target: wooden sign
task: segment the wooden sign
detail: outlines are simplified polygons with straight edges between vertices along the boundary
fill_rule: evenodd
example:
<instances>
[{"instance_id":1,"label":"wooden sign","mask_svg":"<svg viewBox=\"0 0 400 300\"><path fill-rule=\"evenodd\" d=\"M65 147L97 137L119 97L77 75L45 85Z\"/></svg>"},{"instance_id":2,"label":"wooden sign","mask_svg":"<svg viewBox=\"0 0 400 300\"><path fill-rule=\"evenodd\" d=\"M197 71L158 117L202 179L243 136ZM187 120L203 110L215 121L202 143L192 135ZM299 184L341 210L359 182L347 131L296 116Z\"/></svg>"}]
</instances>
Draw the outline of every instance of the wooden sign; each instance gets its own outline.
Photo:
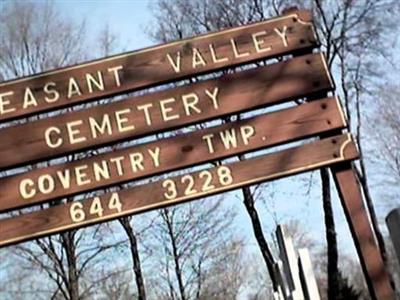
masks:
<instances>
[{"instance_id":1,"label":"wooden sign","mask_svg":"<svg viewBox=\"0 0 400 300\"><path fill-rule=\"evenodd\" d=\"M176 204L258 183L283 177L354 159L358 157L357 149L349 134L345 134L318 141L312 143L239 162L224 165L135 187L114 192L88 199L55 206L48 209L38 211L12 218L0 220L0 246L4 246L19 242L33 239L43 236L58 233L70 229L78 228L169 205Z\"/></svg>"},{"instance_id":2,"label":"wooden sign","mask_svg":"<svg viewBox=\"0 0 400 300\"><path fill-rule=\"evenodd\" d=\"M43 168L13 176L0 179L0 212L21 207L27 206L62 197L121 183L194 165L263 148L285 143L330 131L344 128L346 124L338 98L327 98L306 104L244 120L193 132L183 135L118 150L69 163Z\"/></svg>"},{"instance_id":3,"label":"wooden sign","mask_svg":"<svg viewBox=\"0 0 400 300\"><path fill-rule=\"evenodd\" d=\"M118 101L6 128L0 129L0 171L101 146L111 145L205 121L290 101L307 102L295 107L165 139L150 142L63 164L42 168L0 179L0 213L55 200L148 177L314 136L325 139L270 154L125 189L0 220L0 247L90 225L251 185L257 183L329 166L336 184L372 298L377 299L394 299L394 294L364 203L358 179L350 161L358 157L357 149L349 134L336 135L346 126L337 98L325 98L334 86L322 54L311 54L318 43L312 23L311 13L307 11L295 11L269 20L98 60L7 82L0 83L0 123L154 86L247 64L238 72L207 80L201 79L196 83ZM267 59L264 68L248 64ZM272 58L282 58L272 63Z\"/></svg>"},{"instance_id":4,"label":"wooden sign","mask_svg":"<svg viewBox=\"0 0 400 300\"><path fill-rule=\"evenodd\" d=\"M141 136L177 127L263 106L270 105L296 98L312 93L318 93L333 89L332 81L327 70L325 60L322 54L313 54L295 58L291 60L256 69L225 76L215 80L211 80L183 87L121 101L76 112L67 113L56 117L44 119L0 130L0 140L5 142L0 144L0 169L12 167L53 157L93 147L122 141Z\"/></svg>"},{"instance_id":5,"label":"wooden sign","mask_svg":"<svg viewBox=\"0 0 400 300\"><path fill-rule=\"evenodd\" d=\"M83 102L172 81L185 78L192 75L213 71L265 58L270 58L305 49L310 49L317 46L317 39L311 21L311 14L306 11L299 11L291 14L248 25L196 37L115 56L7 82L0 84L0 121L4 121L77 104Z\"/></svg>"}]
</instances>

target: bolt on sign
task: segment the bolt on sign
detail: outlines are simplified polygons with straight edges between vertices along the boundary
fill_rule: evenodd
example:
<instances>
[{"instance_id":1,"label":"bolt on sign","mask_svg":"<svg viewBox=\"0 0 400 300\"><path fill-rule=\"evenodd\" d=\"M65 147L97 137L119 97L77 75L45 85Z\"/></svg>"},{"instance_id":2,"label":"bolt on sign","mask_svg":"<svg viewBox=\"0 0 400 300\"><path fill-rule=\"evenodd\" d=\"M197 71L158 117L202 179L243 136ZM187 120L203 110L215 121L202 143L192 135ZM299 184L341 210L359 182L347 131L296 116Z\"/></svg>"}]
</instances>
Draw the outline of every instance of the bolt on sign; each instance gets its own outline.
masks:
<instances>
[{"instance_id":1,"label":"bolt on sign","mask_svg":"<svg viewBox=\"0 0 400 300\"><path fill-rule=\"evenodd\" d=\"M307 11L296 11L269 20L174 42L19 79L0 83L0 123L76 105L209 73L213 73L212 78L177 87L165 86L164 90L134 97L128 96L108 104L94 103L91 107L52 116L44 115L38 120L0 129L0 170L7 171L8 176L0 178L0 214L69 197L74 200L11 217L7 215L0 219L0 247L6 246L167 206L181 203L255 184L326 167L331 169L370 291L372 299L395 299L363 202L361 190L351 162L358 158L357 147L350 134L346 132L347 125L339 100L334 94L334 85L323 54L317 51L318 42L312 22L312 15ZM96 155L63 163L53 162L21 173L11 169L109 145ZM211 167L206 164L285 144L284 150L270 149L268 154L252 154L251 158ZM207 121L223 119L249 111L248 117L196 130L189 126ZM163 174L164 179L104 193L100 190ZM170 177L169 172L200 166L200 170ZM216 71L244 65L233 73L217 76ZM169 137L160 139L151 137L160 133L168 133ZM96 196L88 198L83 194L94 191ZM299 146L285 145L294 141L303 143ZM129 146L113 147L128 140ZM170 132L184 127L182 133ZM276 104L285 104L284 110Z\"/></svg>"}]
</instances>

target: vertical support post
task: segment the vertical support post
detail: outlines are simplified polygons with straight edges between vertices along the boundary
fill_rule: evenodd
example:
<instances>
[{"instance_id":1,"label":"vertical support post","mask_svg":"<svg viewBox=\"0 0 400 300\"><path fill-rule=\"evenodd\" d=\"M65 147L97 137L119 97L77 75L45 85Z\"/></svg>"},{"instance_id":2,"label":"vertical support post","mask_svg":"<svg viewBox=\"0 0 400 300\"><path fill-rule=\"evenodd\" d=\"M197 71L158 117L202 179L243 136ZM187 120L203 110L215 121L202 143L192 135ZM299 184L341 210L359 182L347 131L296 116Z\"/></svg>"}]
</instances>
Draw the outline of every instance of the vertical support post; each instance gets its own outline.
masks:
<instances>
[{"instance_id":1,"label":"vertical support post","mask_svg":"<svg viewBox=\"0 0 400 300\"><path fill-rule=\"evenodd\" d=\"M358 179L351 163L347 162L342 164L331 167L331 169L346 217L358 254L370 294L372 299L377 300L395 300L394 292L380 252L365 207Z\"/></svg>"},{"instance_id":2,"label":"vertical support post","mask_svg":"<svg viewBox=\"0 0 400 300\"><path fill-rule=\"evenodd\" d=\"M398 259L399 267L400 265L400 207L396 209L395 209L390 212L386 218L386 221L395 251Z\"/></svg>"},{"instance_id":3,"label":"vertical support post","mask_svg":"<svg viewBox=\"0 0 400 300\"><path fill-rule=\"evenodd\" d=\"M291 293L288 286L286 277L284 273L283 272L283 264L281 260L279 258L274 264L274 268L278 283L278 290L282 299L282 300L286 300L290 299L289 296Z\"/></svg>"},{"instance_id":4,"label":"vertical support post","mask_svg":"<svg viewBox=\"0 0 400 300\"><path fill-rule=\"evenodd\" d=\"M283 263L283 270L286 277L290 295L289 294L289 299L296 300L304 300L304 296L302 290L299 274L296 252L295 252L291 237L287 233L287 231L285 227L281 225L278 225L276 232L279 247L280 257Z\"/></svg>"},{"instance_id":5,"label":"vertical support post","mask_svg":"<svg viewBox=\"0 0 400 300\"><path fill-rule=\"evenodd\" d=\"M321 300L320 296L311 261L309 252L307 248L303 248L298 250L299 257L298 262L301 280L303 288L304 295L306 300Z\"/></svg>"}]
</instances>

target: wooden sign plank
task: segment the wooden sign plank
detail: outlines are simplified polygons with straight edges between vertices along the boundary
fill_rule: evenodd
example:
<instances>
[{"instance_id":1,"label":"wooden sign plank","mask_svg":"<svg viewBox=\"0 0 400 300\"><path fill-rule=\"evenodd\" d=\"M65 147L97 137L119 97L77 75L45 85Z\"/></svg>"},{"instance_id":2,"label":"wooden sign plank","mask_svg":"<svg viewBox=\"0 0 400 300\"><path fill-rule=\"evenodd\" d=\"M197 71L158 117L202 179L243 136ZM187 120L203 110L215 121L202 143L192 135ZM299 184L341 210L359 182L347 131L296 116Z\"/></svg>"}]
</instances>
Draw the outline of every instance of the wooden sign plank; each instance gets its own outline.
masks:
<instances>
[{"instance_id":1,"label":"wooden sign plank","mask_svg":"<svg viewBox=\"0 0 400 300\"><path fill-rule=\"evenodd\" d=\"M97 146L104 145L137 137L217 117L283 101L303 96L309 93L314 93L333 89L333 85L322 54L315 54L295 58L291 60L252 70L225 76L215 80L211 80L183 87L105 105L95 107L85 110L63 114L59 116L41 120L0 130L0 169L21 165Z\"/></svg>"},{"instance_id":2,"label":"wooden sign plank","mask_svg":"<svg viewBox=\"0 0 400 300\"><path fill-rule=\"evenodd\" d=\"M264 58L270 58L317 46L317 39L314 31L311 14L307 11L298 11L290 14L270 19L265 21L195 37L124 54L93 61L86 63L6 82L0 84L0 121L10 120L16 118L72 105L87 101L148 87L198 74L214 71Z\"/></svg>"},{"instance_id":3,"label":"wooden sign plank","mask_svg":"<svg viewBox=\"0 0 400 300\"><path fill-rule=\"evenodd\" d=\"M291 108L243 120L192 132L187 134L138 145L85 159L32 171L25 173L0 179L0 211L8 210L40 203L41 202L121 183L144 177L182 168L275 145L330 131L344 128L346 124L338 98L326 98L321 100L315 101Z\"/></svg>"},{"instance_id":4,"label":"wooden sign plank","mask_svg":"<svg viewBox=\"0 0 400 300\"><path fill-rule=\"evenodd\" d=\"M332 166L331 170L345 214L355 245L365 277L368 288L372 299L377 300L395 300L395 294L390 281L389 275L385 269L385 264L379 248L375 234L369 218L369 214L364 202L362 189L354 165L350 162L346 162L341 164Z\"/></svg>"},{"instance_id":5,"label":"wooden sign plank","mask_svg":"<svg viewBox=\"0 0 400 300\"><path fill-rule=\"evenodd\" d=\"M0 220L0 246L6 246L11 244L90 225L158 208L204 197L254 184L279 178L354 159L358 157L357 149L349 134L345 134L321 140L304 145L243 161L220 166L135 187L105 194L101 196L60 205L12 218Z\"/></svg>"}]
</instances>

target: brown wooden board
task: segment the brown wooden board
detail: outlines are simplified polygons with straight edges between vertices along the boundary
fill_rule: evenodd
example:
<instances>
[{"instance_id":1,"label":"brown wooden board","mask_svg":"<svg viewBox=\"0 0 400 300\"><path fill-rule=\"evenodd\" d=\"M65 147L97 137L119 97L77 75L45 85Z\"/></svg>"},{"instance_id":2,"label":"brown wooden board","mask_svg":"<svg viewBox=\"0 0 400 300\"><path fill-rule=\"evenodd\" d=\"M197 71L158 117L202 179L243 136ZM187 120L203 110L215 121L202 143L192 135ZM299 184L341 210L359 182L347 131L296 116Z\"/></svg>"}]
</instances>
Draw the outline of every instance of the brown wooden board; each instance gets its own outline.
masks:
<instances>
[{"instance_id":1,"label":"brown wooden board","mask_svg":"<svg viewBox=\"0 0 400 300\"><path fill-rule=\"evenodd\" d=\"M385 269L385 263L378 246L376 237L363 199L363 195L355 167L349 162L345 162L331 167L332 174L334 179L351 232L370 293L372 299L396 300L395 295L388 273Z\"/></svg>"},{"instance_id":2,"label":"brown wooden board","mask_svg":"<svg viewBox=\"0 0 400 300\"><path fill-rule=\"evenodd\" d=\"M126 148L69 163L43 168L13 176L0 179L0 211L8 210L83 192L173 170L190 166L271 146L296 140L325 132L344 128L346 124L338 99L332 97L243 120L192 132L178 136Z\"/></svg>"},{"instance_id":3,"label":"brown wooden board","mask_svg":"<svg viewBox=\"0 0 400 300\"><path fill-rule=\"evenodd\" d=\"M259 59L275 57L296 51L317 47L317 40L312 23L311 13L304 11L298 11L290 14L274 18L261 22L221 31L144 49L40 74L6 82L0 84L0 121L8 120L100 98L185 78L192 75L200 74L254 61Z\"/></svg>"},{"instance_id":4,"label":"brown wooden board","mask_svg":"<svg viewBox=\"0 0 400 300\"><path fill-rule=\"evenodd\" d=\"M303 96L310 93L316 93L333 89L333 85L322 54L314 54L295 58L281 63L221 77L220 79L210 80L196 84L96 107L85 110L63 114L59 116L28 123L0 130L0 169L16 166L81 150L96 146L108 144L180 126L210 119L215 117L247 110Z\"/></svg>"},{"instance_id":5,"label":"brown wooden board","mask_svg":"<svg viewBox=\"0 0 400 300\"><path fill-rule=\"evenodd\" d=\"M47 209L12 218L0 220L0 246L4 246L19 242L25 241L71 229L78 228L153 209L176 204L258 183L275 179L354 159L358 157L357 149L349 134L344 134L285 150L235 163L224 165L147 184L102 195L102 196L55 206Z\"/></svg>"}]
</instances>

